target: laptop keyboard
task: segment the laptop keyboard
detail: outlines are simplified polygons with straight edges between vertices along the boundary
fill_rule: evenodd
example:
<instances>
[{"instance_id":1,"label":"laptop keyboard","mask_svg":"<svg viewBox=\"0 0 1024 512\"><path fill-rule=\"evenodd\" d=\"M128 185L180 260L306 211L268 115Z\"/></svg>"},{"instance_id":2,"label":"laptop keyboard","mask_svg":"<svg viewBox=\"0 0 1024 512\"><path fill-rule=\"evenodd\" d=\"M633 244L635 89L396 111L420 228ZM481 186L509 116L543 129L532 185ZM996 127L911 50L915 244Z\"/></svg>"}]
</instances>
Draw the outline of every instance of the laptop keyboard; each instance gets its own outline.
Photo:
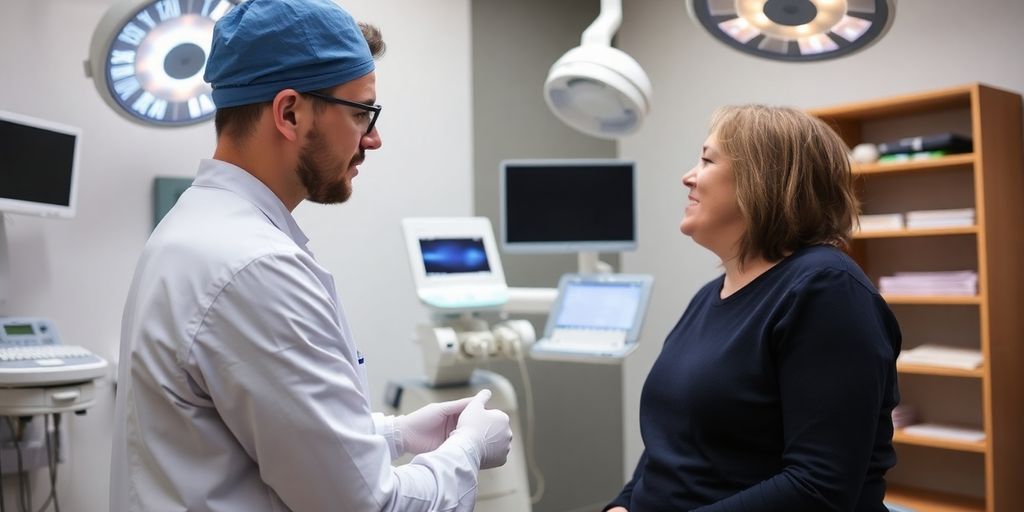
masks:
<instances>
[{"instance_id":1,"label":"laptop keyboard","mask_svg":"<svg viewBox=\"0 0 1024 512\"><path fill-rule=\"evenodd\" d=\"M570 350L576 349L585 351L602 350L614 350L622 348L625 344L626 338L626 332L621 330L576 328L554 330L549 340L549 347Z\"/></svg>"}]
</instances>

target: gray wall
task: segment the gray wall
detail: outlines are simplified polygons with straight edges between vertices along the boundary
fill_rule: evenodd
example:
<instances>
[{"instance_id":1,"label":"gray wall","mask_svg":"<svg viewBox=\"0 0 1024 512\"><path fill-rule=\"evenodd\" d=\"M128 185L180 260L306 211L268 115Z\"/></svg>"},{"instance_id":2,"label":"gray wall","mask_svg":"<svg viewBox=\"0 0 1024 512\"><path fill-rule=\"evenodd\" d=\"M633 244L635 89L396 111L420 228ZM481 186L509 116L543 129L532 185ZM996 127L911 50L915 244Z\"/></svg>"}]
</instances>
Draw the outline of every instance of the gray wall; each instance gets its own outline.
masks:
<instances>
[{"instance_id":1,"label":"gray wall","mask_svg":"<svg viewBox=\"0 0 1024 512\"><path fill-rule=\"evenodd\" d=\"M163 130L132 124L111 111L82 72L93 30L113 0L2 0L0 14L0 108L83 128L79 211L75 220L58 220L6 215L12 271L11 299L0 307L1 315L36 315L52 318L67 343L82 345L112 361L117 353L121 312L134 264L151 227L151 182L156 175L191 176L199 160L212 154L214 139L212 122L189 128ZM339 207L299 206L294 215L311 240L310 247L335 277L360 349L366 354L374 402L381 404L386 380L423 374L418 350L411 344L415 323L428 317L416 300L398 220L412 215L469 215L471 211L470 37L468 0L344 0L344 4L357 17L381 26L389 49L377 69L378 99L385 106L379 124L384 148L369 155L356 181L353 200ZM110 381L100 382L98 404L83 417L69 416L65 424L71 431L69 460L60 466L59 488L63 509L81 512L107 511L113 392ZM40 471L33 477L37 508L50 487ZM4 483L8 505L14 506L15 483L9 476Z\"/></svg>"},{"instance_id":2,"label":"gray wall","mask_svg":"<svg viewBox=\"0 0 1024 512\"><path fill-rule=\"evenodd\" d=\"M581 33L599 13L599 1L587 0L540 1L473 0L472 4L474 212L490 218L499 237L499 161L508 158L615 158L616 143L584 136L566 127L546 108L541 91L550 66L565 52L579 44ZM535 454L546 481L545 495L533 508L538 512L590 511L599 509L620 487L622 459L622 366L526 361L535 394ZM576 255L527 255L502 253L502 261L509 286L555 287L561 274L577 270ZM522 382L514 365L497 363L493 367L511 379L519 390L520 410L525 411ZM530 317L539 333L543 331L545 316ZM603 255L603 260L617 266L619 255Z\"/></svg>"},{"instance_id":3,"label":"gray wall","mask_svg":"<svg viewBox=\"0 0 1024 512\"><path fill-rule=\"evenodd\" d=\"M714 40L689 18L683 0L625 0L623 26L619 33L619 46L641 63L653 82L655 98L648 123L639 134L620 142L620 157L637 159L642 170L639 187L640 225L643 242L638 251L623 255L625 271L654 273L656 283L641 348L628 361L625 370L626 413L623 419L627 434L625 473L631 471L642 450L637 421L640 388L665 336L700 285L720 273L713 255L677 232L687 195L679 179L696 161L711 113L719 105L754 102L809 108L947 87L978 81L1019 92L1024 91L1024 67L1020 53L1024 45L1024 3L1019 0L937 1L899 1L896 18L887 36L865 51L839 60L808 64L781 63L746 56Z\"/></svg>"}]
</instances>

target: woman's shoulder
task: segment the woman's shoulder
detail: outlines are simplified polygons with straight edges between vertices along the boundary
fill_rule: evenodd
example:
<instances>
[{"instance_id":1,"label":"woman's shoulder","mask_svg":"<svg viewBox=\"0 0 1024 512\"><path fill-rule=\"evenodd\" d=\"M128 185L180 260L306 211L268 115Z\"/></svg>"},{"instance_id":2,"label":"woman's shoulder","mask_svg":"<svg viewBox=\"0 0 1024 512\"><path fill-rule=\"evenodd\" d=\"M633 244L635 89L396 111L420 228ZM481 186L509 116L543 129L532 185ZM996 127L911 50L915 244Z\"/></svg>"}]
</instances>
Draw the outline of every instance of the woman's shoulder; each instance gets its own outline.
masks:
<instances>
[{"instance_id":1,"label":"woman's shoulder","mask_svg":"<svg viewBox=\"0 0 1024 512\"><path fill-rule=\"evenodd\" d=\"M817 282L835 280L852 280L863 286L865 290L873 294L877 294L877 290L874 285L854 260L842 250L830 245L816 245L803 248L791 255L786 266L789 281L798 286Z\"/></svg>"}]
</instances>

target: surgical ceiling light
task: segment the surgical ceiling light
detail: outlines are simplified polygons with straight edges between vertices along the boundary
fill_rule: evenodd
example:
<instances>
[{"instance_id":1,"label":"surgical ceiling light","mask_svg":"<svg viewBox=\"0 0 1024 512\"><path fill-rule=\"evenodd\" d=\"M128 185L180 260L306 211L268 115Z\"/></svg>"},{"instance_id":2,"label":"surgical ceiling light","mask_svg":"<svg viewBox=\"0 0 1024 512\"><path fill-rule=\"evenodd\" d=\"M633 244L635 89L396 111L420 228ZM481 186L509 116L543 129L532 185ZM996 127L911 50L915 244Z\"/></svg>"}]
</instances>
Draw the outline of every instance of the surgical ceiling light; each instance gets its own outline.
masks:
<instances>
[{"instance_id":1,"label":"surgical ceiling light","mask_svg":"<svg viewBox=\"0 0 1024 512\"><path fill-rule=\"evenodd\" d=\"M570 126L584 133L598 138L613 139L637 132L649 110L652 92L650 80L639 64L627 54L611 46L611 41L621 22L621 0L601 0L600 16L582 33L581 45L570 50L551 67L544 86L545 101L556 116Z\"/></svg>"},{"instance_id":2,"label":"surgical ceiling light","mask_svg":"<svg viewBox=\"0 0 1024 512\"><path fill-rule=\"evenodd\" d=\"M869 46L883 36L888 30L894 17L896 0L687 0L691 16L717 39L745 53L769 59L800 62L825 60L851 54Z\"/></svg>"}]
</instances>

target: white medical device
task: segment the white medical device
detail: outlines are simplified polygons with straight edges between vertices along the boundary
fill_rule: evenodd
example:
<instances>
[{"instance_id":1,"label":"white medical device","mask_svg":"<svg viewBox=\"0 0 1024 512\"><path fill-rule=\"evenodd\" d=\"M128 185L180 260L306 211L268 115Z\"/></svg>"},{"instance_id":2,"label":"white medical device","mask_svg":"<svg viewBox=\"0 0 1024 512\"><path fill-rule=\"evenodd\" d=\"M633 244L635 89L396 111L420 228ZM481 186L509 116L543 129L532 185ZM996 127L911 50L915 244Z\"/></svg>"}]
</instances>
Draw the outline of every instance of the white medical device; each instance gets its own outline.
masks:
<instances>
[{"instance_id":1,"label":"white medical device","mask_svg":"<svg viewBox=\"0 0 1024 512\"><path fill-rule=\"evenodd\" d=\"M0 318L0 416L18 416L73 411L83 411L95 403L94 381L107 375L108 362L82 347L62 344L56 328L51 321L42 318L20 317Z\"/></svg>"},{"instance_id":2,"label":"white medical device","mask_svg":"<svg viewBox=\"0 0 1024 512\"><path fill-rule=\"evenodd\" d=\"M418 326L416 337L423 350L428 384L436 386L462 384L468 382L474 370L490 357L520 358L536 337L531 323L524 320L507 320L492 327L474 313L496 310L508 302L508 292L490 221L483 217L430 218L405 218L402 222L412 272L418 296L434 315L433 323Z\"/></svg>"},{"instance_id":3,"label":"white medical device","mask_svg":"<svg viewBox=\"0 0 1024 512\"><path fill-rule=\"evenodd\" d=\"M457 218L407 218L402 221L413 276L418 296L424 304L439 311L449 312L470 311L501 307L508 299L508 291L489 219L481 217L461 217Z\"/></svg>"},{"instance_id":4,"label":"white medical device","mask_svg":"<svg viewBox=\"0 0 1024 512\"><path fill-rule=\"evenodd\" d=\"M531 346L530 355L538 359L545 359L613 363L627 356L636 349L654 278L648 275L620 274L566 274L560 279L558 297L548 319L543 337Z\"/></svg>"},{"instance_id":5,"label":"white medical device","mask_svg":"<svg viewBox=\"0 0 1024 512\"><path fill-rule=\"evenodd\" d=\"M500 409L509 415L514 438L507 464L480 473L476 511L481 512L529 512L531 508L530 488L526 474L527 462L519 423L518 402L515 389L504 376L481 368L497 357L519 360L526 387L529 383L525 370L524 356L535 336L532 324L524 320L505 320L491 325L477 314L497 310L507 303L509 296L490 221L482 217L460 217L456 218L406 218L402 223L417 295L432 312L431 324L417 325L416 340L423 350L425 378L389 382L385 400L398 414L405 414L429 403L471 396L486 388L493 392L487 407ZM529 409L532 404L532 396L527 390L526 399Z\"/></svg>"},{"instance_id":6,"label":"white medical device","mask_svg":"<svg viewBox=\"0 0 1024 512\"><path fill-rule=\"evenodd\" d=\"M46 386L88 381L104 376L108 365L106 361L83 347L62 344L56 328L51 321L40 318L7 317L0 320L0 387Z\"/></svg>"}]
</instances>

